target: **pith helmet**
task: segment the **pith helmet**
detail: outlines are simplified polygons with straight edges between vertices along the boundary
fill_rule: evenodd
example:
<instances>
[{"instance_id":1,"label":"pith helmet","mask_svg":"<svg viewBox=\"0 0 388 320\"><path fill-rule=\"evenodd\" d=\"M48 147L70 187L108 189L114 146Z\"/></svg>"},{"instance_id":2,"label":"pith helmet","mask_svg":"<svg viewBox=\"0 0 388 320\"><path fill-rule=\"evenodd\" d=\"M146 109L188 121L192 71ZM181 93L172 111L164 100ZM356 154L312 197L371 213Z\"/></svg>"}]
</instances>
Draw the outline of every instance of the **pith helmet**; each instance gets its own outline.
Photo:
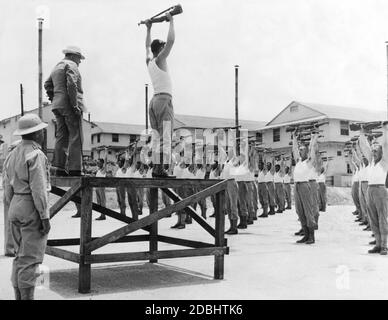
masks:
<instances>
[{"instance_id":1,"label":"pith helmet","mask_svg":"<svg viewBox=\"0 0 388 320\"><path fill-rule=\"evenodd\" d=\"M13 135L19 135L21 136L29 134L43 129L47 127L49 125L46 123L42 122L42 121L38 115L30 113L23 116L19 119L18 124L18 129L14 131Z\"/></svg>"}]
</instances>

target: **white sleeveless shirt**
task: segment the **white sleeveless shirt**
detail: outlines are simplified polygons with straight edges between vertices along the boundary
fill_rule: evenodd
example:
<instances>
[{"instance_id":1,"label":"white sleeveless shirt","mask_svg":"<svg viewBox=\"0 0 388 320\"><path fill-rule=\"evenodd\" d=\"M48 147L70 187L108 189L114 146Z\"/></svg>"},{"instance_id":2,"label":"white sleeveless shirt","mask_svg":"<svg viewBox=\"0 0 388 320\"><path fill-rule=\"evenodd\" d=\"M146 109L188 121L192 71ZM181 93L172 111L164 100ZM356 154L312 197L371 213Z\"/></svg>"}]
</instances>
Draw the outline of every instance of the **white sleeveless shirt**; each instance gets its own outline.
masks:
<instances>
[{"instance_id":1,"label":"white sleeveless shirt","mask_svg":"<svg viewBox=\"0 0 388 320\"><path fill-rule=\"evenodd\" d=\"M294 169L294 181L297 182L305 182L309 180L310 179L311 171L309 166L308 165L308 160L303 160L305 161L298 161Z\"/></svg>"},{"instance_id":2,"label":"white sleeveless shirt","mask_svg":"<svg viewBox=\"0 0 388 320\"><path fill-rule=\"evenodd\" d=\"M156 59L153 59L149 61L148 66L148 71L150 76L154 91L154 94L163 93L167 93L171 95L172 95L172 84L170 76L168 72L164 71L158 67L156 63Z\"/></svg>"},{"instance_id":3,"label":"white sleeveless shirt","mask_svg":"<svg viewBox=\"0 0 388 320\"><path fill-rule=\"evenodd\" d=\"M370 166L370 167L368 171L368 181L369 185L378 184L385 185L386 177L387 175L387 171L382 167L380 162L377 163L377 164Z\"/></svg>"}]
</instances>

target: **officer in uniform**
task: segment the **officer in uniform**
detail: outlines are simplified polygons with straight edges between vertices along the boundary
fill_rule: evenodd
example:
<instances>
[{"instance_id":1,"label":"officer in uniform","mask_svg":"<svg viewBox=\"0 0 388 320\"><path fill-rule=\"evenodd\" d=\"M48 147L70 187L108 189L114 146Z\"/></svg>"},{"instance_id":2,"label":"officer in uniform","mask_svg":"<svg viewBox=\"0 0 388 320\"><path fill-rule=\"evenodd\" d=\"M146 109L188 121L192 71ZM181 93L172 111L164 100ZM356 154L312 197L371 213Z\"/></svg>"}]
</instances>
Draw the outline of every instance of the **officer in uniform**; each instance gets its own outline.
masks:
<instances>
[{"instance_id":1,"label":"officer in uniform","mask_svg":"<svg viewBox=\"0 0 388 320\"><path fill-rule=\"evenodd\" d=\"M257 179L258 187L258 194L260 203L263 210L262 214L258 217L260 218L264 218L268 217L268 212L269 196L268 191L265 180L265 173L264 164L261 160L259 163L259 170Z\"/></svg>"},{"instance_id":2,"label":"officer in uniform","mask_svg":"<svg viewBox=\"0 0 388 320\"><path fill-rule=\"evenodd\" d=\"M17 300L34 300L35 281L38 276L37 267L43 260L47 242L47 235L50 229L48 201L48 192L50 188L48 165L48 160L40 148L44 138L43 131L47 126L36 114L27 114L19 119L18 128L13 134L22 136L22 142L12 151L4 164L6 191L5 198L9 204L9 218L16 257L13 262L11 279Z\"/></svg>"},{"instance_id":3,"label":"officer in uniform","mask_svg":"<svg viewBox=\"0 0 388 320\"><path fill-rule=\"evenodd\" d=\"M82 112L86 111L83 102L83 93L81 77L78 67L84 57L78 47L70 46L63 50L65 58L56 65L44 85L47 95L52 103L52 110L55 116L56 124L56 128L53 167L57 176L64 176L68 175L75 176L80 176L82 168L82 141L83 137L82 128Z\"/></svg>"},{"instance_id":4,"label":"officer in uniform","mask_svg":"<svg viewBox=\"0 0 388 320\"><path fill-rule=\"evenodd\" d=\"M6 177L5 172L3 169L2 176L3 190L4 190L3 194L4 214L4 255L8 257L13 257L15 256L11 231L10 222L8 216L9 207L10 203L8 203L6 198L5 195L9 192L4 188L10 187L9 183L6 182ZM21 142L21 140L17 140L10 145L8 149L8 154L5 161L5 162L9 161L6 159L10 156L10 152Z\"/></svg>"}]
</instances>

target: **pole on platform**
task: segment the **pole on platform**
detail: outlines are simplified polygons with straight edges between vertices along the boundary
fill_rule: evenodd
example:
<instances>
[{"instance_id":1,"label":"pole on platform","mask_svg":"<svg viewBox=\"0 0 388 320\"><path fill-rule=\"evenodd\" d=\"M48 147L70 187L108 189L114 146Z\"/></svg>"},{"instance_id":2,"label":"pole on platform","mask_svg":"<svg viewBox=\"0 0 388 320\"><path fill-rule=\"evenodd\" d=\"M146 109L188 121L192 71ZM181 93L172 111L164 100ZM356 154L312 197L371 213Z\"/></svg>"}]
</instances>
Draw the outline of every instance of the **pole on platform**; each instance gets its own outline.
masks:
<instances>
[{"instance_id":1,"label":"pole on platform","mask_svg":"<svg viewBox=\"0 0 388 320\"><path fill-rule=\"evenodd\" d=\"M23 86L24 85L20 84L20 94L21 110L21 116L25 115L24 114L24 105L23 96L24 92L23 90Z\"/></svg>"},{"instance_id":2,"label":"pole on platform","mask_svg":"<svg viewBox=\"0 0 388 320\"><path fill-rule=\"evenodd\" d=\"M145 84L145 120L146 118L145 122L147 133L148 135L148 84Z\"/></svg>"},{"instance_id":3,"label":"pole on platform","mask_svg":"<svg viewBox=\"0 0 388 320\"><path fill-rule=\"evenodd\" d=\"M236 136L236 152L237 156L240 155L240 142L239 135L240 137L239 130L239 122L238 103L238 73L239 65L235 65L235 116Z\"/></svg>"}]
</instances>

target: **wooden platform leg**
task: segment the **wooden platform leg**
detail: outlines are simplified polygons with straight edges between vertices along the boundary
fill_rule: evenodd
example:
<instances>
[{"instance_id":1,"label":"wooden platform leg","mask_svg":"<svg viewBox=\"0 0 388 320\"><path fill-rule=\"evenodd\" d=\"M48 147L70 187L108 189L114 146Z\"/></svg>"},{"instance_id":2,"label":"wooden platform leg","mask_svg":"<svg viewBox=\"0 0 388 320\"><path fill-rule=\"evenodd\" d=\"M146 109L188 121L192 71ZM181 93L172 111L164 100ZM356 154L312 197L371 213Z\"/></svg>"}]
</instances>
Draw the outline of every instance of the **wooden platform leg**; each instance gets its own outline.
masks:
<instances>
[{"instance_id":1,"label":"wooden platform leg","mask_svg":"<svg viewBox=\"0 0 388 320\"><path fill-rule=\"evenodd\" d=\"M216 212L215 221L215 229L216 233L215 240L215 246L219 247L224 245L224 234L225 216L223 211L223 207L225 198L225 192L224 190L216 194L216 206L215 210ZM215 279L224 279L224 254L221 255L215 255L214 274Z\"/></svg>"},{"instance_id":2,"label":"wooden platform leg","mask_svg":"<svg viewBox=\"0 0 388 320\"><path fill-rule=\"evenodd\" d=\"M81 217L80 240L80 252L79 275L79 293L89 293L91 288L91 264L84 264L85 257L91 254L91 252L85 248L85 244L91 241L92 229L92 187L85 187L81 193Z\"/></svg>"},{"instance_id":3,"label":"wooden platform leg","mask_svg":"<svg viewBox=\"0 0 388 320\"><path fill-rule=\"evenodd\" d=\"M157 251L158 249L158 221L157 221L151 225L149 248L150 252ZM151 188L150 191L150 214L157 212L158 208L158 188ZM159 261L156 259L150 259L149 262L152 263L156 263Z\"/></svg>"}]
</instances>

